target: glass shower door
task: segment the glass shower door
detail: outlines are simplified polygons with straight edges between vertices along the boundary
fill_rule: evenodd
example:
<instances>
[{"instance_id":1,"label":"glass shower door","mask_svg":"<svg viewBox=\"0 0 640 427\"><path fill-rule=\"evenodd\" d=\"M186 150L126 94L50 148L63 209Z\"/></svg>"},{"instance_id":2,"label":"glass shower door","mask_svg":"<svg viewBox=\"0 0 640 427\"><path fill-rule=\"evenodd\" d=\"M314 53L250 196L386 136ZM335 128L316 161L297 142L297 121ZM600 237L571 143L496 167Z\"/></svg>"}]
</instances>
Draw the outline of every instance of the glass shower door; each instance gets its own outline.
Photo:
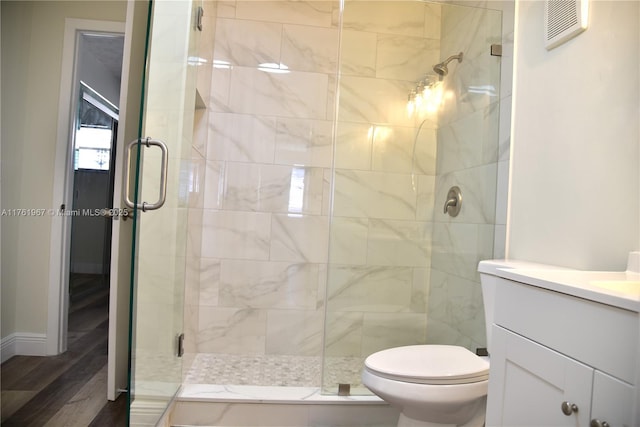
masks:
<instances>
[{"instance_id":1,"label":"glass shower door","mask_svg":"<svg viewBox=\"0 0 640 427\"><path fill-rule=\"evenodd\" d=\"M135 174L128 182L127 203L133 210L132 300L131 305L129 390L129 425L155 425L161 418L179 389L182 381L183 317L188 205L188 185L184 185L188 173L193 123L195 93L194 72L187 61L193 46L193 2L188 0L151 2L148 13L146 64L143 76L139 138L127 147L130 168Z\"/></svg>"},{"instance_id":2,"label":"glass shower door","mask_svg":"<svg viewBox=\"0 0 640 427\"><path fill-rule=\"evenodd\" d=\"M501 11L480 8L414 0L390 2L346 0L343 8L338 111L337 117L327 289L323 369L323 392L333 394L349 389L351 394L370 393L359 381L365 357L387 348L416 344L456 344L472 349L485 346L482 301L476 267L479 260L492 257L498 151L500 59L490 54L490 45L501 41ZM448 190L455 185L462 189L464 200L460 214L454 218L442 212ZM448 73L440 79L433 66L462 51L461 61L450 62Z\"/></svg>"}]
</instances>

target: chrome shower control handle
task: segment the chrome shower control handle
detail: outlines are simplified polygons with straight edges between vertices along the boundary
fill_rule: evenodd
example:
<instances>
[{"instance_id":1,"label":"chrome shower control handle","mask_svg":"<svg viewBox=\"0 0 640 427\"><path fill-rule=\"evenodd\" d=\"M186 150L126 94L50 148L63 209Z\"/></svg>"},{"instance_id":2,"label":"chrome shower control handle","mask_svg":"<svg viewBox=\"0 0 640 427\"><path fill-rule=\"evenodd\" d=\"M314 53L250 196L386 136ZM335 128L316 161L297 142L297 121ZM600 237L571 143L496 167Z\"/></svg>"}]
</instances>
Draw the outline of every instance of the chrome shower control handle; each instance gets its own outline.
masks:
<instances>
[{"instance_id":1,"label":"chrome shower control handle","mask_svg":"<svg viewBox=\"0 0 640 427\"><path fill-rule=\"evenodd\" d=\"M610 425L609 423L605 421L601 421L597 419L592 419L590 423L590 427L610 427Z\"/></svg>"},{"instance_id":2,"label":"chrome shower control handle","mask_svg":"<svg viewBox=\"0 0 640 427\"><path fill-rule=\"evenodd\" d=\"M576 404L568 402L569 401L563 401L561 405L561 409L564 415L570 416L571 415L578 412L578 407Z\"/></svg>"},{"instance_id":3,"label":"chrome shower control handle","mask_svg":"<svg viewBox=\"0 0 640 427\"><path fill-rule=\"evenodd\" d=\"M444 210L445 215L450 207L451 207L455 208L457 204L457 199L455 198L450 198L445 202L444 209Z\"/></svg>"},{"instance_id":4,"label":"chrome shower control handle","mask_svg":"<svg viewBox=\"0 0 640 427\"><path fill-rule=\"evenodd\" d=\"M448 191L447 198L444 205L444 214L448 214L453 217L456 217L459 213L461 208L462 202L462 196L460 188L456 186L454 186Z\"/></svg>"}]
</instances>

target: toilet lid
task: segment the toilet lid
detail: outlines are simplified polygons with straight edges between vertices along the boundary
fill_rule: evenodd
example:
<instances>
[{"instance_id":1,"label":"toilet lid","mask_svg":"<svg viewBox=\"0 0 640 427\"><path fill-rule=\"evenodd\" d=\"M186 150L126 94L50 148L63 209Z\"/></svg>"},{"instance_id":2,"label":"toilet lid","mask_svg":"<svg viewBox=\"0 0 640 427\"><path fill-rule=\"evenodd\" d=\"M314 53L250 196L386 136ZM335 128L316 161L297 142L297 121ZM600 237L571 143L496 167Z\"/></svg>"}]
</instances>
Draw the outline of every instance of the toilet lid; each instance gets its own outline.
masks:
<instances>
[{"instance_id":1,"label":"toilet lid","mask_svg":"<svg viewBox=\"0 0 640 427\"><path fill-rule=\"evenodd\" d=\"M371 372L379 376L400 381L427 384L456 384L476 382L488 379L489 369L488 361L476 355L464 347L444 345L414 345L387 349L370 355L365 361L365 367Z\"/></svg>"}]
</instances>

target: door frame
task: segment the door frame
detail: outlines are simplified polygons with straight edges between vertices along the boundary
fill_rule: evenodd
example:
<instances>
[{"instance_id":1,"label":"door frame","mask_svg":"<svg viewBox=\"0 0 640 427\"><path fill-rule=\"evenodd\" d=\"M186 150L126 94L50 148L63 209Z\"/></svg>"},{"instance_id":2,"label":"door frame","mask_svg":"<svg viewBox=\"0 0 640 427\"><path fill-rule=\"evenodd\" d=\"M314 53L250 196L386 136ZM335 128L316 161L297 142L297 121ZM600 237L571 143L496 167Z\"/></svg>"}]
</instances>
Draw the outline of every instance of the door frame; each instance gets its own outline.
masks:
<instances>
[{"instance_id":1,"label":"door frame","mask_svg":"<svg viewBox=\"0 0 640 427\"><path fill-rule=\"evenodd\" d=\"M70 265L71 217L59 214L58 208L63 204L70 208L72 204L73 190L73 148L71 142L73 127L73 119L78 96L76 81L77 55L80 32L125 34L125 49L126 43L125 22L66 18L65 23L57 127L54 178L52 196L51 227L50 245L46 355L56 355L66 351L67 338L68 288ZM121 183L116 171L114 183L114 205L118 205L120 192L116 190ZM120 98L121 105L126 99L126 87L121 83ZM120 221L113 221L112 235L118 235ZM111 265L111 272L118 270L118 260L116 256ZM112 239L112 254L118 252L117 239ZM119 132L124 129L123 121L125 117L121 112ZM125 50L123 61L123 81L127 55ZM110 286L110 295L114 287Z\"/></svg>"}]
</instances>

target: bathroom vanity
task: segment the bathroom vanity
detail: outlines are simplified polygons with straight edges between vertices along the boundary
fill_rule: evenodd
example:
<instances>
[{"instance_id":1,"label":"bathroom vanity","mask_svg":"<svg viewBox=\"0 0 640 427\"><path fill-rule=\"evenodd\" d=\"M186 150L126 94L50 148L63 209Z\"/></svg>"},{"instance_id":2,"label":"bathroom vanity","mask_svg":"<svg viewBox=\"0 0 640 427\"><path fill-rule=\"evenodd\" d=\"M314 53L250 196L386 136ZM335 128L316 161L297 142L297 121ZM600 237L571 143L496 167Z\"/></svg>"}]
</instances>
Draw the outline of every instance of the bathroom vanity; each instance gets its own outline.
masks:
<instances>
[{"instance_id":1,"label":"bathroom vanity","mask_svg":"<svg viewBox=\"0 0 640 427\"><path fill-rule=\"evenodd\" d=\"M639 423L637 390L640 367L640 274L633 272L591 272L539 267L541 268L503 269L497 272L494 323L492 329L491 361L486 426L569 426L578 427L634 426Z\"/></svg>"}]
</instances>

